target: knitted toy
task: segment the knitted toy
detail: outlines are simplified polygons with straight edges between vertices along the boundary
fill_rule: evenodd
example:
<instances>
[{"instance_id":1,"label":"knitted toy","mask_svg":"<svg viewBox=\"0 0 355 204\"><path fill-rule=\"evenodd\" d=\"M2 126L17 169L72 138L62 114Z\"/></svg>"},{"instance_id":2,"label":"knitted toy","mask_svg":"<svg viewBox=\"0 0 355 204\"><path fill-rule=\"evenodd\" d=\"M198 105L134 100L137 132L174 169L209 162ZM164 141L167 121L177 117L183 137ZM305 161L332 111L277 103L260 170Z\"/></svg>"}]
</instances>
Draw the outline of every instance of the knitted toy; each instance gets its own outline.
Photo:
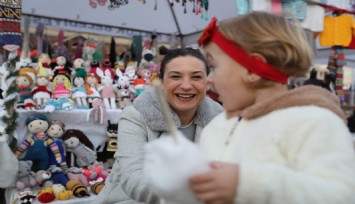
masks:
<instances>
[{"instance_id":1,"label":"knitted toy","mask_svg":"<svg viewBox=\"0 0 355 204\"><path fill-rule=\"evenodd\" d=\"M73 192L70 190L63 190L55 194L55 197L59 200L67 200L71 198L73 196Z\"/></svg>"},{"instance_id":2,"label":"knitted toy","mask_svg":"<svg viewBox=\"0 0 355 204\"><path fill-rule=\"evenodd\" d=\"M48 77L38 75L36 82L37 83L37 87L33 88L32 91L33 98L39 106L46 102L51 98L51 94L52 94L48 89L47 87L49 83Z\"/></svg>"},{"instance_id":3,"label":"knitted toy","mask_svg":"<svg viewBox=\"0 0 355 204\"><path fill-rule=\"evenodd\" d=\"M129 62L128 62L126 67L124 75L126 75L130 80L130 85L133 85L133 81L138 78L138 75L136 73L137 67L137 63L132 61L131 61Z\"/></svg>"},{"instance_id":4,"label":"knitted toy","mask_svg":"<svg viewBox=\"0 0 355 204\"><path fill-rule=\"evenodd\" d=\"M94 163L88 166L88 168L89 170L97 173L97 174L101 174L104 179L106 179L106 177L110 174L111 170L110 169L106 169L103 162L99 161L95 161Z\"/></svg>"},{"instance_id":5,"label":"knitted toy","mask_svg":"<svg viewBox=\"0 0 355 204\"><path fill-rule=\"evenodd\" d=\"M107 162L108 164L108 166L112 167L114 160L114 155L117 149L118 125L118 123L111 123L109 119L108 121L107 132L107 140L104 141L104 144L103 143L99 145L96 149L98 151L101 149L102 145L104 145L104 146L102 152L98 152L98 156L99 160L102 161ZM97 168L99 166L101 167L100 163L96 164ZM95 164L96 163L92 164L95 165ZM103 163L102 166L103 168Z\"/></svg>"},{"instance_id":6,"label":"knitted toy","mask_svg":"<svg viewBox=\"0 0 355 204\"><path fill-rule=\"evenodd\" d=\"M47 170L50 171L52 175L51 177L53 181L54 184L61 184L65 186L68 181L69 181L67 177L66 177L62 168L54 166L53 166Z\"/></svg>"},{"instance_id":7,"label":"knitted toy","mask_svg":"<svg viewBox=\"0 0 355 204\"><path fill-rule=\"evenodd\" d=\"M44 111L45 112L54 112L56 110L61 110L61 104L57 101L59 100L51 99L50 100L42 104L41 107Z\"/></svg>"},{"instance_id":8,"label":"knitted toy","mask_svg":"<svg viewBox=\"0 0 355 204\"><path fill-rule=\"evenodd\" d=\"M66 157L64 149L64 146L62 141L62 137L65 131L65 125L61 122L57 120L52 120L47 131L47 135L52 139L53 139L54 143L56 143L59 149L60 154L62 158L62 163L59 164L62 169L66 172L68 170L68 166L66 162ZM49 165L51 166L55 166L58 164L55 158L55 156L50 150L49 153Z\"/></svg>"},{"instance_id":9,"label":"knitted toy","mask_svg":"<svg viewBox=\"0 0 355 204\"><path fill-rule=\"evenodd\" d=\"M73 79L74 88L72 90L72 96L73 100L75 100L78 109L88 109L89 107L87 100L88 95L87 92L86 88L84 86L85 83L84 78L86 75L86 71L82 69L77 69L76 73Z\"/></svg>"},{"instance_id":10,"label":"knitted toy","mask_svg":"<svg viewBox=\"0 0 355 204\"><path fill-rule=\"evenodd\" d=\"M48 54L42 53L38 58L37 75L39 75L49 77L49 79L52 79L53 76L52 71L50 67L51 60Z\"/></svg>"},{"instance_id":11,"label":"knitted toy","mask_svg":"<svg viewBox=\"0 0 355 204\"><path fill-rule=\"evenodd\" d=\"M11 150L8 144L8 135L7 135L4 127L0 125L0 165L0 172L2 172L0 175L0 188L6 188L11 186L14 185L19 166L18 162L16 157Z\"/></svg>"},{"instance_id":12,"label":"knitted toy","mask_svg":"<svg viewBox=\"0 0 355 204\"><path fill-rule=\"evenodd\" d=\"M135 79L134 81L135 97L139 96L144 90L145 88L145 83L146 83L144 79L142 78L137 78L139 79Z\"/></svg>"},{"instance_id":13,"label":"knitted toy","mask_svg":"<svg viewBox=\"0 0 355 204\"><path fill-rule=\"evenodd\" d=\"M27 189L28 190L32 187L33 187L37 184L35 179L33 175L32 174L31 168L32 166L32 161L19 161L18 164L19 167L16 182L16 188L19 190L23 190Z\"/></svg>"},{"instance_id":14,"label":"knitted toy","mask_svg":"<svg viewBox=\"0 0 355 204\"><path fill-rule=\"evenodd\" d=\"M35 74L35 70L31 68L22 68L19 70L19 74L16 79L16 83L19 91L19 102L24 102L25 99L32 99L31 88L33 87L31 87L36 76Z\"/></svg>"},{"instance_id":15,"label":"knitted toy","mask_svg":"<svg viewBox=\"0 0 355 204\"><path fill-rule=\"evenodd\" d=\"M102 179L98 179L98 180L90 182L90 188L91 192L92 192L97 195L98 195L105 186L104 181L103 183Z\"/></svg>"},{"instance_id":16,"label":"knitted toy","mask_svg":"<svg viewBox=\"0 0 355 204\"><path fill-rule=\"evenodd\" d=\"M197 146L187 139L181 132L177 132L176 136L176 140L174 140L173 136L161 137L157 140L149 143L145 146L145 155L143 172L147 185L151 191L168 202L177 203L184 203L197 204L202 202L197 200L190 187L189 178L196 174L208 172L210 168L206 156L201 152Z\"/></svg>"},{"instance_id":17,"label":"knitted toy","mask_svg":"<svg viewBox=\"0 0 355 204\"><path fill-rule=\"evenodd\" d=\"M52 98L57 99L62 97L69 98L71 94L70 92L71 88L71 84L69 76L68 76L64 74L59 74L55 76L53 80L53 85Z\"/></svg>"},{"instance_id":18,"label":"knitted toy","mask_svg":"<svg viewBox=\"0 0 355 204\"><path fill-rule=\"evenodd\" d=\"M48 119L45 115L39 114L32 114L27 117L26 121L26 125L28 130L31 135L21 142L21 143L17 148L16 154L19 158L23 152L27 150L26 154L24 158L26 160L31 160L37 164L39 170L44 170L48 169L49 165L49 155L46 149L49 147L55 156L57 162L61 164L62 160L57 144L50 138L44 133L47 131L49 124Z\"/></svg>"},{"instance_id":19,"label":"knitted toy","mask_svg":"<svg viewBox=\"0 0 355 204\"><path fill-rule=\"evenodd\" d=\"M55 67L53 71L54 73L54 75L61 74L65 74L70 76L70 74L71 70L69 69L68 64L65 57L63 56L59 56L56 58L56 62L58 66Z\"/></svg>"},{"instance_id":20,"label":"knitted toy","mask_svg":"<svg viewBox=\"0 0 355 204\"><path fill-rule=\"evenodd\" d=\"M76 167L72 167L68 169L67 175L69 180L79 180L83 185L88 186L89 186L89 185L88 181L86 177L83 173L83 170L80 168Z\"/></svg>"},{"instance_id":21,"label":"knitted toy","mask_svg":"<svg viewBox=\"0 0 355 204\"><path fill-rule=\"evenodd\" d=\"M39 107L32 99L28 98L29 99L25 99L23 105L24 103L24 107L26 110L35 111L33 110L38 110L39 108Z\"/></svg>"},{"instance_id":22,"label":"knitted toy","mask_svg":"<svg viewBox=\"0 0 355 204\"><path fill-rule=\"evenodd\" d=\"M105 74L107 69L110 73L112 79L114 79L115 72L114 71L112 68L112 64L111 63L109 60L110 59L106 59L104 62L102 70Z\"/></svg>"},{"instance_id":23,"label":"knitted toy","mask_svg":"<svg viewBox=\"0 0 355 204\"><path fill-rule=\"evenodd\" d=\"M30 191L20 191L22 192L18 192L14 199L13 204L31 204L34 200L36 198L36 194L34 192Z\"/></svg>"},{"instance_id":24,"label":"knitted toy","mask_svg":"<svg viewBox=\"0 0 355 204\"><path fill-rule=\"evenodd\" d=\"M92 74L87 74L89 75L85 76L85 85L88 95L88 101L91 106L93 100L96 98L101 98L101 96L97 88L99 81L96 75Z\"/></svg>"},{"instance_id":25,"label":"knitted toy","mask_svg":"<svg viewBox=\"0 0 355 204\"><path fill-rule=\"evenodd\" d=\"M85 47L84 48L84 57L85 65L87 68L89 64L90 66L90 64L94 59L94 55L96 51L96 45L95 45L92 43L87 43Z\"/></svg>"},{"instance_id":26,"label":"knitted toy","mask_svg":"<svg viewBox=\"0 0 355 204\"><path fill-rule=\"evenodd\" d=\"M103 124L107 117L107 113L103 102L101 99L95 98L92 102L92 108L87 114L86 120L89 121L90 117L91 114L94 113L94 121L100 124Z\"/></svg>"},{"instance_id":27,"label":"knitted toy","mask_svg":"<svg viewBox=\"0 0 355 204\"><path fill-rule=\"evenodd\" d=\"M139 73L139 76L145 80L145 84L147 85L151 85L150 84L151 71L148 69L140 69L138 75Z\"/></svg>"},{"instance_id":28,"label":"knitted toy","mask_svg":"<svg viewBox=\"0 0 355 204\"><path fill-rule=\"evenodd\" d=\"M84 67L84 60L81 58L76 58L73 63L73 67L74 69L71 73L72 76L77 75L77 72L81 72L82 73L82 77L85 77L87 74L87 72Z\"/></svg>"},{"instance_id":29,"label":"knitted toy","mask_svg":"<svg viewBox=\"0 0 355 204\"><path fill-rule=\"evenodd\" d=\"M52 190L48 191L47 189L46 187L46 189L42 189L37 193L38 197L37 196L38 201L40 201L42 203L49 203L55 200L56 198L53 193L53 191L51 187L50 189Z\"/></svg>"},{"instance_id":30,"label":"knitted toy","mask_svg":"<svg viewBox=\"0 0 355 204\"><path fill-rule=\"evenodd\" d=\"M58 101L60 105L62 110L67 110L65 111L71 110L75 108L75 104L73 100L69 98L59 98Z\"/></svg>"},{"instance_id":31,"label":"knitted toy","mask_svg":"<svg viewBox=\"0 0 355 204\"><path fill-rule=\"evenodd\" d=\"M95 161L96 161L96 152L94 151L94 147L90 140L88 138L82 131L74 129L70 129L65 132L65 133L62 138L65 146L68 151L73 153L76 158L76 162L77 166L82 167L88 166L89 165Z\"/></svg>"},{"instance_id":32,"label":"knitted toy","mask_svg":"<svg viewBox=\"0 0 355 204\"><path fill-rule=\"evenodd\" d=\"M113 86L113 78L110 71L107 68L105 72L104 73L101 69L97 69L97 74L101 79L101 84L104 86L99 87L99 91L101 91L101 95L103 99L104 104L106 109L116 109L116 104L115 99L116 97Z\"/></svg>"},{"instance_id":33,"label":"knitted toy","mask_svg":"<svg viewBox=\"0 0 355 204\"><path fill-rule=\"evenodd\" d=\"M85 186L77 180L71 180L67 183L66 187L67 189L72 191L74 195L74 196L79 197L81 197L90 196L90 195L87 190L86 186Z\"/></svg>"},{"instance_id":34,"label":"knitted toy","mask_svg":"<svg viewBox=\"0 0 355 204\"><path fill-rule=\"evenodd\" d=\"M98 61L95 60L91 62L90 65L90 69L88 73L88 74L92 74L96 76L97 76L97 71L95 70L100 69L100 65Z\"/></svg>"},{"instance_id":35,"label":"knitted toy","mask_svg":"<svg viewBox=\"0 0 355 204\"><path fill-rule=\"evenodd\" d=\"M53 192L54 195L60 193L58 192L65 191L66 190L65 186L61 184L55 184L52 186Z\"/></svg>"},{"instance_id":36,"label":"knitted toy","mask_svg":"<svg viewBox=\"0 0 355 204\"><path fill-rule=\"evenodd\" d=\"M53 182L51 178L52 175L51 172L43 170L40 170L36 172L35 177L35 178L37 182L40 187L48 188L53 186Z\"/></svg>"}]
</instances>

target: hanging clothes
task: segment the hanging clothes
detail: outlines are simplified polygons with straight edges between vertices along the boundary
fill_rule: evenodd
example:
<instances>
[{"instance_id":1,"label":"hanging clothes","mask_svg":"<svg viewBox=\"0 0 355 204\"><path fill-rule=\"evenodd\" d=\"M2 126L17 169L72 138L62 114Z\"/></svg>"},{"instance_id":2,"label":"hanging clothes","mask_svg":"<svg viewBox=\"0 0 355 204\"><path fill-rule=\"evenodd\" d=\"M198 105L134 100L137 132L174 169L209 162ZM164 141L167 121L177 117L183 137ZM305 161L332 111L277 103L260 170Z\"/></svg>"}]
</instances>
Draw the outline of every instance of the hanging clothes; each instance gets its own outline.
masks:
<instances>
[{"instance_id":1,"label":"hanging clothes","mask_svg":"<svg viewBox=\"0 0 355 204\"><path fill-rule=\"evenodd\" d=\"M249 0L236 0L237 11L237 15L243 15L249 12L250 10L250 4Z\"/></svg>"},{"instance_id":2,"label":"hanging clothes","mask_svg":"<svg viewBox=\"0 0 355 204\"><path fill-rule=\"evenodd\" d=\"M0 45L7 49L13 46L17 48L20 47L21 43L21 31L20 27L21 21L21 1L12 0L9 0L5 1L0 1L0 10L3 11L8 11L6 12L2 12L1 16L0 27Z\"/></svg>"},{"instance_id":3,"label":"hanging clothes","mask_svg":"<svg viewBox=\"0 0 355 204\"><path fill-rule=\"evenodd\" d=\"M343 46L345 47L349 45L352 39L352 37L354 33L355 24L354 17L349 15L343 14L342 15L336 16L325 16L324 19L324 28L323 32L320 33L320 45L323 46Z\"/></svg>"},{"instance_id":4,"label":"hanging clothes","mask_svg":"<svg viewBox=\"0 0 355 204\"><path fill-rule=\"evenodd\" d=\"M302 23L302 27L305 29L307 29L314 32L322 32L324 28L324 18L320 17L325 15L325 9L321 6L308 4L307 7L307 15L303 22Z\"/></svg>"},{"instance_id":5,"label":"hanging clothes","mask_svg":"<svg viewBox=\"0 0 355 204\"><path fill-rule=\"evenodd\" d=\"M351 11L354 9L352 8L353 2L352 4L350 0L349 0L320 0L321 2L319 3L321 3L332 6L343 9Z\"/></svg>"},{"instance_id":6,"label":"hanging clothes","mask_svg":"<svg viewBox=\"0 0 355 204\"><path fill-rule=\"evenodd\" d=\"M298 20L302 21L306 18L307 14L307 4L305 0L282 0L282 5L283 13L290 13L294 15Z\"/></svg>"}]
</instances>

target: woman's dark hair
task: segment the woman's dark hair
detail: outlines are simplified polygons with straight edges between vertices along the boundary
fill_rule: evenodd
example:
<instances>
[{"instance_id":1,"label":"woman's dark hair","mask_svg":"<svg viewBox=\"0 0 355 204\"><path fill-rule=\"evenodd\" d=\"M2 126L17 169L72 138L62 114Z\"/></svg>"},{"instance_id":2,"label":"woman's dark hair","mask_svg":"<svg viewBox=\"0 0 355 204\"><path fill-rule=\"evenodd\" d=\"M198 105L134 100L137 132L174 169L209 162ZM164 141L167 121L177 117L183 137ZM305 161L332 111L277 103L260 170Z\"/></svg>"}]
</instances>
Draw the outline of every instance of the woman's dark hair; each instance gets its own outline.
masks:
<instances>
[{"instance_id":1,"label":"woman's dark hair","mask_svg":"<svg viewBox=\"0 0 355 204\"><path fill-rule=\"evenodd\" d=\"M169 51L164 57L161 63L161 66L159 76L160 79L163 79L165 71L165 69L168 63L172 60L178 57L182 57L189 56L196 57L196 58L201 60L205 65L207 76L209 73L209 67L205 58L202 54L198 49L188 48L177 48L179 49L174 49Z\"/></svg>"}]
</instances>

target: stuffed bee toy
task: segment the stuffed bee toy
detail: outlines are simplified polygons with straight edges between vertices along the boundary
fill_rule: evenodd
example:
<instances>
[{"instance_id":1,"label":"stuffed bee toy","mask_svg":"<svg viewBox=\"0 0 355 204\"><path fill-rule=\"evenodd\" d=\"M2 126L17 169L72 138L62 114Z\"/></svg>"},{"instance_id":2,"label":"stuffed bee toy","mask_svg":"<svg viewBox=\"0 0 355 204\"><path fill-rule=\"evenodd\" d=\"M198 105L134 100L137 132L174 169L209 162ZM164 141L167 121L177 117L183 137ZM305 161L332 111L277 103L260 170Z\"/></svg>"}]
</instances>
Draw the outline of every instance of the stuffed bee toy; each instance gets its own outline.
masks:
<instances>
[{"instance_id":1,"label":"stuffed bee toy","mask_svg":"<svg viewBox=\"0 0 355 204\"><path fill-rule=\"evenodd\" d=\"M66 185L66 187L67 189L72 191L74 196L79 197L81 197L90 196L90 195L87 190L87 189L84 185L83 186L79 180L70 180Z\"/></svg>"}]
</instances>

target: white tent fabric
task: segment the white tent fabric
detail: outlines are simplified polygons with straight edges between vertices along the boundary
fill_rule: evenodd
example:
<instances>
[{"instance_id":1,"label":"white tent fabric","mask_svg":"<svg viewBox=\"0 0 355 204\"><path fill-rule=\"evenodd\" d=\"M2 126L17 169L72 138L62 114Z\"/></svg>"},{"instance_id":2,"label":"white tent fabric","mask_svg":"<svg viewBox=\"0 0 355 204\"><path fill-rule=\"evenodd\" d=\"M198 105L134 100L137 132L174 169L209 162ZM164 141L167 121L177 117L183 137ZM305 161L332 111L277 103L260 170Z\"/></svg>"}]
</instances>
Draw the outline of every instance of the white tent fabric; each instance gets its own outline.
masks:
<instances>
[{"instance_id":1,"label":"white tent fabric","mask_svg":"<svg viewBox=\"0 0 355 204\"><path fill-rule=\"evenodd\" d=\"M29 15L57 19L64 19L71 21L116 27L141 31L151 32L154 31L161 34L174 34L182 36L188 35L200 31L208 24L209 20L202 19L199 15L192 14L193 4L187 0L187 13L185 14L181 3L174 2L173 10L171 9L168 0L157 0L157 10L154 10L155 0L146 0L145 5L136 0L129 0L128 4L112 10L108 9L109 0L105 6L98 5L95 9L90 6L88 0L45 0L45 4L43 0L23 0L22 10L24 15ZM209 6L208 15L209 19L215 16L220 19L231 17L236 15L236 0L209 0ZM173 12L175 14L177 23L175 23Z\"/></svg>"}]
</instances>

